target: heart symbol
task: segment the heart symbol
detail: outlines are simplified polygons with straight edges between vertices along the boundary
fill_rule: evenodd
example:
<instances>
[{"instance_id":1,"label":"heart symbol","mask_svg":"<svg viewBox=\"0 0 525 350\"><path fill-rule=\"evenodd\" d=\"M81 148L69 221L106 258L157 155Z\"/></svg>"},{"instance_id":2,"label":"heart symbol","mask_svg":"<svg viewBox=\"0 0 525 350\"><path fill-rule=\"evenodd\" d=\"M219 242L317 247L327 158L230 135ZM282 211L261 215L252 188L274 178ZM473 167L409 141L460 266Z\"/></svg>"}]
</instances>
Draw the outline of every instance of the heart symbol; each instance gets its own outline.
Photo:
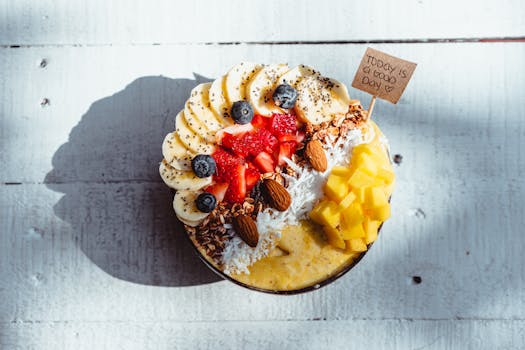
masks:
<instances>
[{"instance_id":1,"label":"heart symbol","mask_svg":"<svg viewBox=\"0 0 525 350\"><path fill-rule=\"evenodd\" d=\"M387 93L389 93L395 88L392 86L385 86L385 91L386 89Z\"/></svg>"}]
</instances>

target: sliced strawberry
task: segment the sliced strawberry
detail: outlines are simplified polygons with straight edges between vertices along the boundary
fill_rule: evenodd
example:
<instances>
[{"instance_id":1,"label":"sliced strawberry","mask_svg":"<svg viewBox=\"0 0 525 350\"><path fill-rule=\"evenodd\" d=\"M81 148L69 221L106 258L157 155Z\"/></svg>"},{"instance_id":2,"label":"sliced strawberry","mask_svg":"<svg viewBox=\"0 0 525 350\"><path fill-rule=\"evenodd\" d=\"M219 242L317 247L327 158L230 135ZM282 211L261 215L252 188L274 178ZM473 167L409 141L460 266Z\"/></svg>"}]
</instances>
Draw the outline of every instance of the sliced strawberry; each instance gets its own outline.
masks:
<instances>
[{"instance_id":1,"label":"sliced strawberry","mask_svg":"<svg viewBox=\"0 0 525 350\"><path fill-rule=\"evenodd\" d=\"M218 182L230 182L230 170L235 166L244 164L244 160L237 156L231 154L222 147L218 147L212 155L216 163L216 173L214 176L214 180Z\"/></svg>"},{"instance_id":2,"label":"sliced strawberry","mask_svg":"<svg viewBox=\"0 0 525 350\"><path fill-rule=\"evenodd\" d=\"M273 172L275 168L275 163L271 155L266 152L261 152L255 157L254 161L255 165L264 173L269 172Z\"/></svg>"},{"instance_id":3,"label":"sliced strawberry","mask_svg":"<svg viewBox=\"0 0 525 350\"><path fill-rule=\"evenodd\" d=\"M279 137L279 136L287 134L295 134L297 130L297 125L296 116L289 114L273 114L270 126L269 127L269 131L274 135Z\"/></svg>"},{"instance_id":4,"label":"sliced strawberry","mask_svg":"<svg viewBox=\"0 0 525 350\"><path fill-rule=\"evenodd\" d=\"M284 142L279 145L278 165L282 165L286 164L285 160L284 159L286 156L289 160L294 153L296 148L296 143L294 142Z\"/></svg>"},{"instance_id":5,"label":"sliced strawberry","mask_svg":"<svg viewBox=\"0 0 525 350\"><path fill-rule=\"evenodd\" d=\"M245 173L246 169L244 165L237 165L229 170L229 174L231 179L225 195L225 200L231 203L242 203L246 195L246 182Z\"/></svg>"},{"instance_id":6,"label":"sliced strawberry","mask_svg":"<svg viewBox=\"0 0 525 350\"><path fill-rule=\"evenodd\" d=\"M232 125L220 130L216 132L216 138L217 142L221 142L223 138L226 133L229 134L239 137L246 133L254 130L254 127L249 123L247 124L242 125L236 124Z\"/></svg>"},{"instance_id":7,"label":"sliced strawberry","mask_svg":"<svg viewBox=\"0 0 525 350\"><path fill-rule=\"evenodd\" d=\"M278 139L269 132L268 130L264 129L259 129L256 134L256 137L258 141L258 146L261 148L257 150L253 149L252 155L257 156L261 151L272 152L275 150L278 145Z\"/></svg>"},{"instance_id":8,"label":"sliced strawberry","mask_svg":"<svg viewBox=\"0 0 525 350\"><path fill-rule=\"evenodd\" d=\"M248 167L245 172L246 184L246 190L248 193L259 180L260 178L260 173L257 169L250 167Z\"/></svg>"},{"instance_id":9,"label":"sliced strawberry","mask_svg":"<svg viewBox=\"0 0 525 350\"><path fill-rule=\"evenodd\" d=\"M224 198L229 185L228 183L216 183L214 184L209 186L204 190L214 195L217 201L218 202L222 202Z\"/></svg>"},{"instance_id":10,"label":"sliced strawberry","mask_svg":"<svg viewBox=\"0 0 525 350\"><path fill-rule=\"evenodd\" d=\"M284 142L296 142L297 140L297 136L295 135L290 134L286 134L278 137L279 142L283 143Z\"/></svg>"},{"instance_id":11,"label":"sliced strawberry","mask_svg":"<svg viewBox=\"0 0 525 350\"><path fill-rule=\"evenodd\" d=\"M236 139L237 138L233 135L229 133L225 132L222 137L221 141L221 145L224 147L229 148L231 149L233 144Z\"/></svg>"},{"instance_id":12,"label":"sliced strawberry","mask_svg":"<svg viewBox=\"0 0 525 350\"><path fill-rule=\"evenodd\" d=\"M299 143L303 142L306 136L304 131L303 130L299 130L298 132L297 130L296 137L296 141Z\"/></svg>"},{"instance_id":13,"label":"sliced strawberry","mask_svg":"<svg viewBox=\"0 0 525 350\"><path fill-rule=\"evenodd\" d=\"M270 123L270 118L255 114L253 118L251 122L251 123L255 128L260 129L264 128L268 128Z\"/></svg>"}]
</instances>

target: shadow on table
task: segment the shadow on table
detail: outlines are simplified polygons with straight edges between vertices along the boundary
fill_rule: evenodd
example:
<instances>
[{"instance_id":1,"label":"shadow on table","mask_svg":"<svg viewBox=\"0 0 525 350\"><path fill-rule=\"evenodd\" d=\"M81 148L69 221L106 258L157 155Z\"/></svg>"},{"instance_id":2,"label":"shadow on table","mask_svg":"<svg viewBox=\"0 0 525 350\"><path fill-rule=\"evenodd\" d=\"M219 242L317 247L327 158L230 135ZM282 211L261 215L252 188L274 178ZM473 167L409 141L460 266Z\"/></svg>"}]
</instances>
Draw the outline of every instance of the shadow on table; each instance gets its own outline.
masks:
<instances>
[{"instance_id":1,"label":"shadow on table","mask_svg":"<svg viewBox=\"0 0 525 350\"><path fill-rule=\"evenodd\" d=\"M163 77L142 77L135 80L123 90L94 102L78 124L71 131L68 142L61 146L52 157L53 169L45 176L46 187L65 194L53 208L57 216L71 225L76 243L89 259L107 273L120 279L141 284L165 286L184 286L204 284L221 280L198 259L186 237L181 224L176 220L171 206L173 195L162 182L158 174L158 165L161 158L161 144L165 135L174 129L174 116L181 109L192 88L207 79L196 75L194 79L171 79Z\"/></svg>"}]
</instances>

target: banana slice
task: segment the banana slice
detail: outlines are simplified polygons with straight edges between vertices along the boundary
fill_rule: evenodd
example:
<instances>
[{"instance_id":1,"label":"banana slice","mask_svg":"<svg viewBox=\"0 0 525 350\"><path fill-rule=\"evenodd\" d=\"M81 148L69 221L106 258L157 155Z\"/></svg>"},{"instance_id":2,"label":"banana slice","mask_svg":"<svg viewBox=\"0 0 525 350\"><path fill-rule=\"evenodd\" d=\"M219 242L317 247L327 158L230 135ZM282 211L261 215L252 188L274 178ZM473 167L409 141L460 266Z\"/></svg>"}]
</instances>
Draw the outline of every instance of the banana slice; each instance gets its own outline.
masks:
<instances>
[{"instance_id":1,"label":"banana slice","mask_svg":"<svg viewBox=\"0 0 525 350\"><path fill-rule=\"evenodd\" d=\"M212 177L200 178L195 175L193 171L184 171L178 170L170 166L164 158L159 167L159 172L164 182L170 187L176 190L198 190L212 183Z\"/></svg>"},{"instance_id":2,"label":"banana slice","mask_svg":"<svg viewBox=\"0 0 525 350\"><path fill-rule=\"evenodd\" d=\"M226 121L231 124L230 111L231 107L227 102L224 90L226 82L226 75L216 79L212 84L210 88L209 93L210 108L214 111L216 115L222 117Z\"/></svg>"},{"instance_id":3,"label":"banana slice","mask_svg":"<svg viewBox=\"0 0 525 350\"><path fill-rule=\"evenodd\" d=\"M192 91L189 98L187 102L189 108L200 122L209 130L215 131L220 129L224 127L223 118L219 119L219 117L210 109L209 92L212 83L205 83L197 85Z\"/></svg>"},{"instance_id":4,"label":"banana slice","mask_svg":"<svg viewBox=\"0 0 525 350\"><path fill-rule=\"evenodd\" d=\"M274 113L283 113L284 110L274 104L272 96L273 92L280 77L289 70L288 64L272 64L267 66L266 66L256 73L248 83L246 90L246 94L256 113L265 116L270 116Z\"/></svg>"},{"instance_id":5,"label":"banana slice","mask_svg":"<svg viewBox=\"0 0 525 350\"><path fill-rule=\"evenodd\" d=\"M193 221L183 219L178 216L176 217L183 223L191 227L195 227L199 225L202 221L203 220Z\"/></svg>"},{"instance_id":6,"label":"banana slice","mask_svg":"<svg viewBox=\"0 0 525 350\"><path fill-rule=\"evenodd\" d=\"M185 115L182 110L176 117L176 121L175 125L176 129L175 131L179 137L182 144L191 151L196 154L212 154L214 147L201 138L201 137L191 130L186 120Z\"/></svg>"},{"instance_id":7,"label":"banana slice","mask_svg":"<svg viewBox=\"0 0 525 350\"><path fill-rule=\"evenodd\" d=\"M193 111L190 107L189 101L187 101L185 105L184 111L184 115L187 123L190 128L195 133L200 136L208 142L215 143L215 135L216 131L208 129L205 125L199 118L199 117L195 115Z\"/></svg>"},{"instance_id":8,"label":"banana slice","mask_svg":"<svg viewBox=\"0 0 525 350\"><path fill-rule=\"evenodd\" d=\"M226 76L226 79L224 87L225 96L228 103L231 106L234 102L247 99L246 91L246 87L251 78L260 70L261 70L263 66L259 64L248 62L242 62L230 69Z\"/></svg>"},{"instance_id":9,"label":"banana slice","mask_svg":"<svg viewBox=\"0 0 525 350\"><path fill-rule=\"evenodd\" d=\"M197 225L210 214L208 213L204 213L198 210L196 206L195 201L199 194L203 192L199 191L191 191L183 190L177 192L174 197L173 203L173 207L177 216L182 222L186 223L190 226Z\"/></svg>"},{"instance_id":10,"label":"banana slice","mask_svg":"<svg viewBox=\"0 0 525 350\"><path fill-rule=\"evenodd\" d=\"M332 120L336 115L347 113L350 103L350 99L345 85L336 80L316 75L311 75L302 78L297 85L298 97L294 108L298 117L304 122L308 122L314 124L319 124L323 122Z\"/></svg>"},{"instance_id":11,"label":"banana slice","mask_svg":"<svg viewBox=\"0 0 525 350\"><path fill-rule=\"evenodd\" d=\"M287 72L278 79L277 85L288 84L295 88L296 88L300 80L307 76L314 75L320 75L320 73L312 68L308 66L304 65L300 65L295 67Z\"/></svg>"},{"instance_id":12,"label":"banana slice","mask_svg":"<svg viewBox=\"0 0 525 350\"><path fill-rule=\"evenodd\" d=\"M191 165L191 161L196 154L187 149L181 141L177 133L173 132L166 135L162 145L162 153L164 158L168 163L168 164L176 169L181 170L187 171L192 170Z\"/></svg>"}]
</instances>

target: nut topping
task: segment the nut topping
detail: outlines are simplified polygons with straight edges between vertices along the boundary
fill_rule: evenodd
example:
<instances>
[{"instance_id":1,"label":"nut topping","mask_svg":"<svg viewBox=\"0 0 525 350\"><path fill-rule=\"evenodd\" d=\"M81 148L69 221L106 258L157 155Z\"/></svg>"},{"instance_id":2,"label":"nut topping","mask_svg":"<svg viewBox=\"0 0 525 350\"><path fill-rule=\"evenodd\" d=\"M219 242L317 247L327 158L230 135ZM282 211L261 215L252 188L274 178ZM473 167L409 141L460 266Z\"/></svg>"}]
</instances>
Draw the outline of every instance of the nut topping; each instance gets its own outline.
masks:
<instances>
[{"instance_id":1,"label":"nut topping","mask_svg":"<svg viewBox=\"0 0 525 350\"><path fill-rule=\"evenodd\" d=\"M291 197L285 187L275 180L271 179L265 179L263 183L264 185L264 196L269 205L279 211L285 211L291 204Z\"/></svg>"},{"instance_id":2,"label":"nut topping","mask_svg":"<svg viewBox=\"0 0 525 350\"><path fill-rule=\"evenodd\" d=\"M232 222L234 230L240 237L243 241L251 247L256 247L258 243L259 236L256 224L254 220L248 215L242 215L235 216Z\"/></svg>"},{"instance_id":3,"label":"nut topping","mask_svg":"<svg viewBox=\"0 0 525 350\"><path fill-rule=\"evenodd\" d=\"M311 140L306 146L305 153L305 157L310 163L314 169L320 172L326 171L327 167L327 159L322 145L319 140Z\"/></svg>"}]
</instances>

